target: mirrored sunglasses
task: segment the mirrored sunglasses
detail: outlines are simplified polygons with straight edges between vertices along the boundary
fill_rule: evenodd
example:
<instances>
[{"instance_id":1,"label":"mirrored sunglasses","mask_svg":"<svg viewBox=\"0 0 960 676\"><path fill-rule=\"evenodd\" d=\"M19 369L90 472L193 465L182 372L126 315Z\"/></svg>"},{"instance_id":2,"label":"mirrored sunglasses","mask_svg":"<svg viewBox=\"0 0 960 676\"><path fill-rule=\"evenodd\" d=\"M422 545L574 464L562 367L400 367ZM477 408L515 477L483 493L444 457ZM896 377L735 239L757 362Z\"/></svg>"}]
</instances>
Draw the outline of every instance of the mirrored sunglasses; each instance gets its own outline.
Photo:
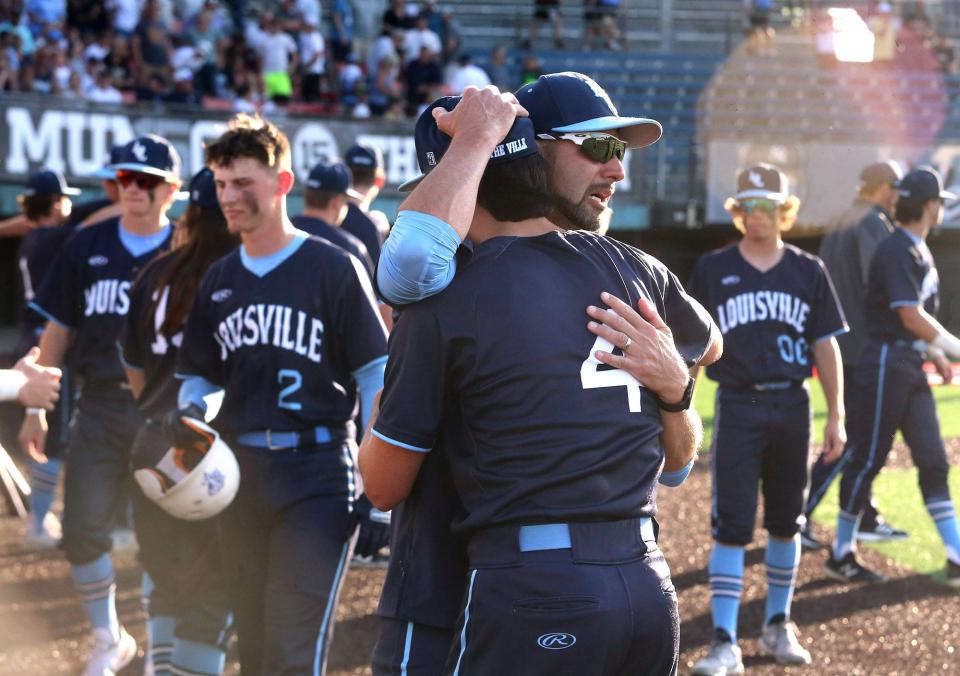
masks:
<instances>
[{"instance_id":1,"label":"mirrored sunglasses","mask_svg":"<svg viewBox=\"0 0 960 676\"><path fill-rule=\"evenodd\" d=\"M147 191L152 190L165 181L163 177L155 175L132 171L122 170L116 172L115 179L122 187L127 188L134 184L142 190Z\"/></svg>"},{"instance_id":2,"label":"mirrored sunglasses","mask_svg":"<svg viewBox=\"0 0 960 676\"><path fill-rule=\"evenodd\" d=\"M596 162L606 163L614 157L623 162L627 146L626 142L609 134L584 132L582 133L540 134L539 138L550 140L566 140L575 143L583 155Z\"/></svg>"},{"instance_id":3,"label":"mirrored sunglasses","mask_svg":"<svg viewBox=\"0 0 960 676\"><path fill-rule=\"evenodd\" d=\"M763 198L756 198L754 199L747 199L739 201L739 207L745 214L749 214L755 210L759 210L768 214L773 214L780 205L775 200Z\"/></svg>"}]
</instances>

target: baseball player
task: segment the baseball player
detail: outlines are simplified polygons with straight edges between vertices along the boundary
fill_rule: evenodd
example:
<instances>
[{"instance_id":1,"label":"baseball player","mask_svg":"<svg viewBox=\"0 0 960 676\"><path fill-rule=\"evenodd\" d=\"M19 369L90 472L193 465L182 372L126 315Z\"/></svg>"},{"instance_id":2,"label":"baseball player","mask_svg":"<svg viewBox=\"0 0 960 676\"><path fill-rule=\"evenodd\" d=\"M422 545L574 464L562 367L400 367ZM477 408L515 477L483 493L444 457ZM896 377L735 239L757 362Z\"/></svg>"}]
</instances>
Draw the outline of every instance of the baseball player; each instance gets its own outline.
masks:
<instances>
[{"instance_id":1,"label":"baseball player","mask_svg":"<svg viewBox=\"0 0 960 676\"><path fill-rule=\"evenodd\" d=\"M30 228L21 241L18 253L18 262L23 290L24 310L20 324L20 337L14 350L15 356L22 356L35 346L46 322L44 317L30 308L43 279L65 243L73 233L76 225L72 216L72 197L81 192L68 186L61 173L50 170L42 170L28 177L24 192L17 197L23 214ZM24 537L24 547L29 550L53 549L59 542L62 534L60 521L49 511L53 502L59 478L61 462L60 455L66 441L71 410L69 373L62 373L60 383L64 395L49 415L50 431L44 454L29 458L28 473L31 490L30 506L31 511Z\"/></svg>"},{"instance_id":2,"label":"baseball player","mask_svg":"<svg viewBox=\"0 0 960 676\"><path fill-rule=\"evenodd\" d=\"M188 188L189 204L177 227L176 248L152 261L140 274L130 293L130 306L119 343L128 382L146 421L136 437L131 453L134 468L148 464L156 455L166 452L172 444L163 431L164 416L176 409L180 383L174 376L178 349L182 340L182 330L201 278L212 263L237 247L238 239L229 232L217 200L212 172L205 167L192 178ZM137 487L131 490L136 534L145 575L143 587L149 643L147 663L154 674L221 674L225 659L224 638L229 620L228 594L223 575L215 520L186 521L169 516Z\"/></svg>"},{"instance_id":3,"label":"baseball player","mask_svg":"<svg viewBox=\"0 0 960 676\"><path fill-rule=\"evenodd\" d=\"M827 575L845 581L881 581L883 577L865 568L856 559L854 541L858 522L869 497L870 485L885 462L897 430L901 431L919 471L920 486L927 510L934 522L947 551L946 581L953 587L960 587L960 533L947 482L948 466L934 401L923 367L925 349L947 383L951 378L951 367L945 356L960 358L960 339L948 332L936 319L939 303L939 279L934 260L926 244L927 233L942 221L944 201L957 196L944 190L939 172L929 167L919 167L901 179L895 214L899 228L879 245L870 265L865 307L867 339L851 385L858 395L851 399L848 460L843 469L840 490L840 510L832 553L826 564ZM930 345L915 346L917 339Z\"/></svg>"},{"instance_id":4,"label":"baseball player","mask_svg":"<svg viewBox=\"0 0 960 676\"><path fill-rule=\"evenodd\" d=\"M40 366L35 362L39 353L39 348L32 348L27 354L17 361L12 369L0 369L0 401L16 401L26 407L52 410L59 397L61 369Z\"/></svg>"},{"instance_id":5,"label":"baseball player","mask_svg":"<svg viewBox=\"0 0 960 676\"><path fill-rule=\"evenodd\" d=\"M718 382L712 455L712 531L714 545L709 564L712 598L711 607L716 636L707 655L694 666L694 674L743 673L737 626L744 567L744 547L752 541L759 486L763 489L765 528L769 536L765 557L768 588L760 649L781 664L810 664L810 653L798 643L790 610L800 552L799 530L803 523L811 417L806 381L816 364L828 408L824 436L825 454L838 458L844 442L841 360L835 337L848 329L828 275L820 259L782 241L781 233L793 226L800 200L789 194L787 177L774 165L758 164L739 173L736 194L725 204L742 236L741 241L700 258L692 274L689 292L709 309L724 335L725 355L708 369L709 376Z\"/></svg>"},{"instance_id":6,"label":"baseball player","mask_svg":"<svg viewBox=\"0 0 960 676\"><path fill-rule=\"evenodd\" d=\"M819 254L833 282L850 329L848 333L837 337L844 367L844 383L850 383L867 335L864 302L869 265L877 245L894 230L892 212L898 195L896 184L904 174L897 162L885 161L868 165L861 173L857 199L829 228L821 244ZM833 480L841 472L842 464L827 462L825 455L821 453L811 471L811 483L805 511L806 523L801 531L801 543L804 548L814 550L824 547L810 531L811 517ZM890 525L877 511L871 499L867 504L858 532L858 539L865 541L899 540L906 539L907 533ZM857 394L848 386L845 390L846 409L851 409L851 397Z\"/></svg>"},{"instance_id":7,"label":"baseball player","mask_svg":"<svg viewBox=\"0 0 960 676\"><path fill-rule=\"evenodd\" d=\"M221 137L207 147L206 160L214 174L218 198L231 233L240 234L241 248L211 266L200 284L187 324L178 358L178 373L186 378L179 393L182 410L196 416L205 392L223 390L223 402L214 424L236 454L241 476L238 494L221 518L220 530L238 635L241 670L251 674L323 673L335 616L336 599L354 541L354 417L359 393L362 424L368 419L375 394L381 388L387 338L367 275L358 260L341 249L295 229L287 217L286 198L294 182L288 138L275 126L262 118L237 115Z\"/></svg>"},{"instance_id":8,"label":"baseball player","mask_svg":"<svg viewBox=\"0 0 960 676\"><path fill-rule=\"evenodd\" d=\"M660 412L684 409L693 386L673 343L687 359L698 360L711 346L712 321L659 263L636 250L586 232L565 232L544 218L552 207L545 160L536 152L499 166L480 182L490 155L520 154L538 144L531 125L520 122L520 138L505 137L521 107L492 89L468 92L454 109L432 108L439 130L452 137L442 170L430 172L404 206L450 225L467 223L476 248L470 262L443 293L405 309L391 338L391 358L380 413L361 450L362 469L371 500L383 509L405 499L426 453L441 434L465 512L457 526L469 539L470 574L462 618L446 670L455 673L511 673L522 663L524 673L667 673L676 668L678 626L674 593L653 533L654 489L666 457L657 437L664 426L687 425L688 415ZM619 159L629 141L595 133L587 138L544 140L555 166L564 168L564 199L578 200L595 225L624 169ZM538 88L534 97L556 112L546 128L606 123L640 146L660 136L659 125L647 119L606 117L616 109L592 92L584 78L570 76ZM692 435L666 450L667 470L681 470L691 462L695 440ZM582 309L598 297L618 314L593 307L588 316L607 317L618 329L583 323ZM659 376L642 387L632 374L636 362L659 362ZM647 318L639 328L622 318L636 300ZM671 358L655 358L643 336L656 335ZM672 320L674 336L658 318L658 311ZM614 357L613 338L626 353ZM621 298L601 292L609 284ZM439 145L424 149L437 157Z\"/></svg>"},{"instance_id":9,"label":"baseball player","mask_svg":"<svg viewBox=\"0 0 960 676\"><path fill-rule=\"evenodd\" d=\"M123 215L79 230L62 251L40 289L33 307L49 319L40 340L40 363L54 367L66 361L80 383L80 392L69 440L69 460L66 472L62 547L71 566L71 574L93 629L93 645L85 673L89 676L116 672L130 661L137 651L134 639L119 625L115 605L116 588L111 558L111 528L129 482L129 449L142 420L126 382L115 344L129 306L131 282L137 272L169 245L173 228L164 216L179 194L181 160L171 144L159 136L145 135L128 143L123 161L115 165ZM20 435L21 445L42 454L47 426L42 414L26 416Z\"/></svg>"},{"instance_id":10,"label":"baseball player","mask_svg":"<svg viewBox=\"0 0 960 676\"><path fill-rule=\"evenodd\" d=\"M372 204L385 184L386 178L382 153L378 147L366 144L355 143L344 153L344 161L351 172L353 180L353 188L358 195L349 200L347 214L342 224L343 229L357 237L366 247L376 267L382 246L390 225L386 215L381 211L371 209Z\"/></svg>"}]
</instances>

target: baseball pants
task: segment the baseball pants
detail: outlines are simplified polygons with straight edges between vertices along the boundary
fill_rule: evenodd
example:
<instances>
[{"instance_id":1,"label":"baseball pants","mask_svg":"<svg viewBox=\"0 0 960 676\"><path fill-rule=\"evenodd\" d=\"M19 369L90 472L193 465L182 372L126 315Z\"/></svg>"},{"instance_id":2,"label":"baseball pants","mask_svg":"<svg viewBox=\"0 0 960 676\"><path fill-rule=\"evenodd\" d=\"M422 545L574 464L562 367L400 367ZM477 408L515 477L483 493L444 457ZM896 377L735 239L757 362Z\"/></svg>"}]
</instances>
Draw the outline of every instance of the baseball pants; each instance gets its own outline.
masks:
<instances>
[{"instance_id":1,"label":"baseball pants","mask_svg":"<svg viewBox=\"0 0 960 676\"><path fill-rule=\"evenodd\" d=\"M69 459L66 466L63 523L63 549L69 562L75 565L87 564L112 550L111 533L119 510L126 506L132 483L129 464L130 450L134 439L143 421L129 390L121 388L118 383L84 385L80 394L68 447Z\"/></svg>"},{"instance_id":2,"label":"baseball pants","mask_svg":"<svg viewBox=\"0 0 960 676\"><path fill-rule=\"evenodd\" d=\"M216 520L188 521L172 517L144 495L137 485L132 490L134 526L139 544L141 564L154 583L147 597L149 616L169 616L175 619L174 637L214 646L222 646L230 613L228 591L223 575ZM168 448L169 444L158 424L148 421L141 429L135 440L132 453L149 448Z\"/></svg>"},{"instance_id":3,"label":"baseball pants","mask_svg":"<svg viewBox=\"0 0 960 676\"><path fill-rule=\"evenodd\" d=\"M445 672L459 676L483 676L522 673L526 676L570 674L589 676L675 675L678 666L679 622L677 599L666 562L652 537L641 539L638 534L640 519L599 523L547 524L548 529L563 526L570 528L567 547L524 551L516 526L485 529L471 537L468 593Z\"/></svg>"},{"instance_id":4,"label":"baseball pants","mask_svg":"<svg viewBox=\"0 0 960 676\"><path fill-rule=\"evenodd\" d=\"M712 458L712 530L715 541L731 545L747 545L752 541L759 491L762 490L764 501L764 528L774 537L791 538L799 531L806 495L811 416L808 392L805 387L797 385L788 389L759 391L749 388L720 388L717 393Z\"/></svg>"},{"instance_id":5,"label":"baseball pants","mask_svg":"<svg viewBox=\"0 0 960 676\"><path fill-rule=\"evenodd\" d=\"M855 375L854 387L857 393L852 410L848 410L848 435L847 450L851 456L843 470L840 489L840 508L851 515L859 515L868 502L873 481L885 463L897 429L901 431L919 473L920 488L925 500L949 495L947 480L949 468L943 443L934 399L922 366L922 357L908 347L889 344L871 344L866 348Z\"/></svg>"},{"instance_id":6,"label":"baseball pants","mask_svg":"<svg viewBox=\"0 0 960 676\"><path fill-rule=\"evenodd\" d=\"M324 673L334 626L337 599L353 548L356 523L351 508L354 482L352 458L348 446L340 443L278 450L251 447L231 443L239 464L241 480L237 496L223 514L219 522L226 577L238 636L241 668L244 675L270 676Z\"/></svg>"},{"instance_id":7,"label":"baseball pants","mask_svg":"<svg viewBox=\"0 0 960 676\"><path fill-rule=\"evenodd\" d=\"M447 658L454 640L454 627L441 628L399 619L380 617L379 622L380 627L379 636L372 655L372 667L374 676L442 676Z\"/></svg>"}]
</instances>

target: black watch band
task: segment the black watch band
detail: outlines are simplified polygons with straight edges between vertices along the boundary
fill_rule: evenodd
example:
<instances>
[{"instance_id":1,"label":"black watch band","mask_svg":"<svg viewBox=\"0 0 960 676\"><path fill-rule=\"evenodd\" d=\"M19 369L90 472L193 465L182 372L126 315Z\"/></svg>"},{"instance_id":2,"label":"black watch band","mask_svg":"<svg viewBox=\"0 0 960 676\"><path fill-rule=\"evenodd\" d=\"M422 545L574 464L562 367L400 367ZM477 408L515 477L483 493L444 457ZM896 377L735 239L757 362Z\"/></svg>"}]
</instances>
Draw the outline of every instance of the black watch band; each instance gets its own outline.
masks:
<instances>
[{"instance_id":1,"label":"black watch band","mask_svg":"<svg viewBox=\"0 0 960 676\"><path fill-rule=\"evenodd\" d=\"M681 398L678 402L670 404L665 402L658 396L656 398L660 409L669 412L681 412L689 409L691 405L695 386L695 379L690 375L685 389Z\"/></svg>"}]
</instances>

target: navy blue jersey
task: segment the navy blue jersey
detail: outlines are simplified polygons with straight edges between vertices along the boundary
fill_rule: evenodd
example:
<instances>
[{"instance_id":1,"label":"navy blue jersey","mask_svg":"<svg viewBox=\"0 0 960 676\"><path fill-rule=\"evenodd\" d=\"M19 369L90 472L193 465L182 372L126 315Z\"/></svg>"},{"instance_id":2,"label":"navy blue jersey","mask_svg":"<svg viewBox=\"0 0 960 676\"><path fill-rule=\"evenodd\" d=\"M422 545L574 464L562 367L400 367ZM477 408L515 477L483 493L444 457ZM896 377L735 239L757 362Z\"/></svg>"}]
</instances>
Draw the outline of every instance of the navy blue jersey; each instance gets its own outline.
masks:
<instances>
[{"instance_id":1,"label":"navy blue jersey","mask_svg":"<svg viewBox=\"0 0 960 676\"><path fill-rule=\"evenodd\" d=\"M802 380L812 375L813 361L809 349L816 341L844 333L847 326L832 284L821 259L786 243L781 260L767 272L761 272L743 257L736 243L703 256L694 267L688 291L708 308L724 336L724 355L707 369L708 375L725 387L743 387L762 382L793 380Z\"/></svg>"},{"instance_id":2,"label":"navy blue jersey","mask_svg":"<svg viewBox=\"0 0 960 676\"><path fill-rule=\"evenodd\" d=\"M374 270L378 263L381 249L385 239L384 235L373 220L356 204L351 202L348 206L348 211L346 217L341 225L342 229L354 236L364 245L373 263Z\"/></svg>"},{"instance_id":3,"label":"navy blue jersey","mask_svg":"<svg viewBox=\"0 0 960 676\"><path fill-rule=\"evenodd\" d=\"M119 234L119 218L114 218L78 230L64 248L45 278L35 304L44 315L74 331L73 341L67 356L67 365L86 380L121 381L125 378L116 345L129 305L129 292L135 275L160 252L169 248L170 238L168 234L162 245L135 258L122 243Z\"/></svg>"},{"instance_id":4,"label":"navy blue jersey","mask_svg":"<svg viewBox=\"0 0 960 676\"><path fill-rule=\"evenodd\" d=\"M62 248L75 231L75 225L65 224L60 226L50 227L37 227L26 233L21 241L18 254L18 265L21 275L24 302L23 327L29 330L41 329L46 324L46 318L29 305L36 301L36 296L46 275L51 269Z\"/></svg>"},{"instance_id":5,"label":"navy blue jersey","mask_svg":"<svg viewBox=\"0 0 960 676\"><path fill-rule=\"evenodd\" d=\"M291 219L295 227L311 235L322 238L352 254L359 259L367 271L369 278L373 280L375 267L367 250L361 241L341 228L332 225L321 219L301 215Z\"/></svg>"},{"instance_id":6,"label":"navy blue jersey","mask_svg":"<svg viewBox=\"0 0 960 676\"><path fill-rule=\"evenodd\" d=\"M934 260L925 242L915 243L903 228L898 229L878 246L870 267L866 300L867 329L871 339L883 341L900 340L912 341L917 338L903 326L896 309L903 306L922 306L931 316L936 317L939 309L939 279Z\"/></svg>"},{"instance_id":7,"label":"navy blue jersey","mask_svg":"<svg viewBox=\"0 0 960 676\"><path fill-rule=\"evenodd\" d=\"M232 435L262 430L302 431L320 425L341 427L354 417L356 394L351 373L386 354L386 333L374 299L371 284L358 259L323 240L311 237L275 268L261 277L246 268L239 249L215 263L203 278L188 319L178 360L178 375L200 375L225 390L224 399L216 421L218 428Z\"/></svg>"},{"instance_id":8,"label":"navy blue jersey","mask_svg":"<svg viewBox=\"0 0 960 676\"><path fill-rule=\"evenodd\" d=\"M182 332L169 337L159 331L165 319L169 287L158 288L159 277L174 258L168 255L152 261L136 280L130 292L130 307L118 343L123 361L127 366L144 371L144 387L138 400L138 406L145 416L156 420L177 406L177 399L180 383L175 377L178 350L182 341Z\"/></svg>"},{"instance_id":9,"label":"navy blue jersey","mask_svg":"<svg viewBox=\"0 0 960 676\"><path fill-rule=\"evenodd\" d=\"M627 373L598 363L595 350L613 351L613 345L587 331L586 306L600 304L600 294L606 290L634 306L641 296L650 300L673 331L681 355L690 362L700 359L708 346L713 326L707 312L684 292L678 280L657 260L627 245L586 232L552 232L535 238L497 237L477 246L471 261L443 293L404 309L391 336L390 352L376 433L397 444L425 451L434 448L442 427L445 402L455 402L464 423L463 443L444 444L466 516L457 528L464 530L497 524L605 520L655 514L655 491L663 460L660 413L654 395Z\"/></svg>"}]
</instances>

